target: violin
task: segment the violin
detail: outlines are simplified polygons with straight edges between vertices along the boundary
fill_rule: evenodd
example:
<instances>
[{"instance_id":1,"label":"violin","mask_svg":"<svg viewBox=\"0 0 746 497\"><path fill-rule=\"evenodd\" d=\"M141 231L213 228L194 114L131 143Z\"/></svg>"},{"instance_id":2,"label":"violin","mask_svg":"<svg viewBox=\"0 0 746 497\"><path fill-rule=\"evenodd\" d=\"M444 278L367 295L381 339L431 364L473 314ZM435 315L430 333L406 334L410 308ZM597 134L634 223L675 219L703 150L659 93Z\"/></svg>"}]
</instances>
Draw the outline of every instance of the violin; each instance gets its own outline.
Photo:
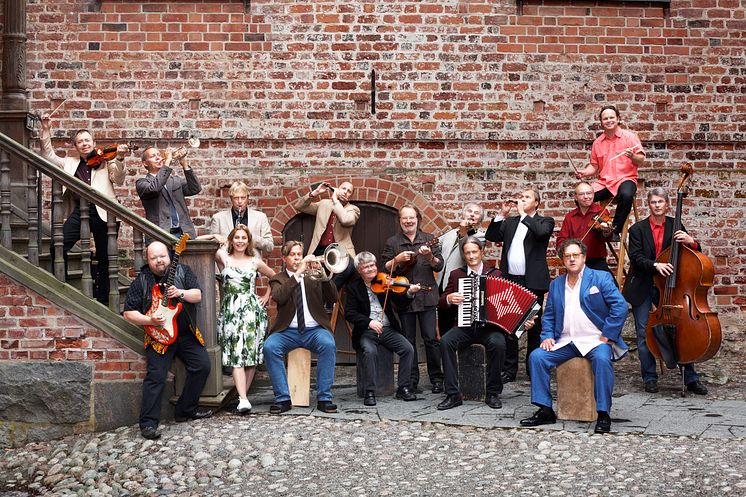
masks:
<instances>
[{"instance_id":1,"label":"violin","mask_svg":"<svg viewBox=\"0 0 746 497\"><path fill-rule=\"evenodd\" d=\"M371 282L371 289L373 292L378 294L390 291L394 293L405 293L413 284L406 277L402 276L392 277L388 274L384 272L379 272ZM430 286L420 285L423 291L430 291L433 289Z\"/></svg>"},{"instance_id":2,"label":"violin","mask_svg":"<svg viewBox=\"0 0 746 497\"><path fill-rule=\"evenodd\" d=\"M601 231L605 229L603 228L609 229L611 226L613 220L609 213L608 213L605 208L598 215L588 222L588 228L597 231Z\"/></svg>"},{"instance_id":3,"label":"violin","mask_svg":"<svg viewBox=\"0 0 746 497\"><path fill-rule=\"evenodd\" d=\"M119 145L114 145L104 148L97 148L92 151L85 157L86 163L90 168L97 168L104 162L114 160L117 155L117 150ZM130 151L136 151L139 147L126 144Z\"/></svg>"}]
</instances>

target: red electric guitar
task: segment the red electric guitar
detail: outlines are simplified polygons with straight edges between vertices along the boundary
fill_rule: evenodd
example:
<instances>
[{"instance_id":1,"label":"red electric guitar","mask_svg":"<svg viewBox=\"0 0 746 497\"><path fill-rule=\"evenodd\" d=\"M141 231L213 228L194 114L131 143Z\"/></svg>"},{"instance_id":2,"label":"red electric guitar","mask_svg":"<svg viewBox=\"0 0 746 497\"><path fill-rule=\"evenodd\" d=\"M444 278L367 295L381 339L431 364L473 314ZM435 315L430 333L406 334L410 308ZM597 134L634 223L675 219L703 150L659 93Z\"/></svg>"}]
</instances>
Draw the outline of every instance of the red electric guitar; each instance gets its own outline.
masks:
<instances>
[{"instance_id":1,"label":"red electric guitar","mask_svg":"<svg viewBox=\"0 0 746 497\"><path fill-rule=\"evenodd\" d=\"M145 332L157 342L166 345L170 345L176 340L178 333L178 329L176 321L177 317L181 311L183 304L177 301L175 304L170 304L166 289L171 286L173 282L180 255L186 247L186 243L189 238L189 234L184 234L180 239L176 246L170 265L167 271L167 278L165 283L156 283L152 289L152 304L146 315L151 316L159 313L165 317L165 322L162 326L146 325L144 327Z\"/></svg>"}]
</instances>

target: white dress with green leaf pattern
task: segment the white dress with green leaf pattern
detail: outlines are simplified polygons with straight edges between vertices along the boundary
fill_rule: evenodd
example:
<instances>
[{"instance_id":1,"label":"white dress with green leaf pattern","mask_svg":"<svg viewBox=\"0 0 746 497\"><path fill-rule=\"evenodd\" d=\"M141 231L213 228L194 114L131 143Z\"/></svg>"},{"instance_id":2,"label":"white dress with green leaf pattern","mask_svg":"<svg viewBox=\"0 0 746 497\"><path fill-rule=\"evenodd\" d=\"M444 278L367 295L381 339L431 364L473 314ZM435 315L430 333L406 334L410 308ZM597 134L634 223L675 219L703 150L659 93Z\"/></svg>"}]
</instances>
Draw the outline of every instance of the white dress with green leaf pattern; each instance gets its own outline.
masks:
<instances>
[{"instance_id":1,"label":"white dress with green leaf pattern","mask_svg":"<svg viewBox=\"0 0 746 497\"><path fill-rule=\"evenodd\" d=\"M220 315L218 321L218 341L222 349L222 365L236 367L253 366L263 363L263 346L268 324L268 318L266 310L260 303L255 291L255 284L257 271L255 263L251 268L246 269L232 266L226 266L221 273L223 278L223 297Z\"/></svg>"}]
</instances>

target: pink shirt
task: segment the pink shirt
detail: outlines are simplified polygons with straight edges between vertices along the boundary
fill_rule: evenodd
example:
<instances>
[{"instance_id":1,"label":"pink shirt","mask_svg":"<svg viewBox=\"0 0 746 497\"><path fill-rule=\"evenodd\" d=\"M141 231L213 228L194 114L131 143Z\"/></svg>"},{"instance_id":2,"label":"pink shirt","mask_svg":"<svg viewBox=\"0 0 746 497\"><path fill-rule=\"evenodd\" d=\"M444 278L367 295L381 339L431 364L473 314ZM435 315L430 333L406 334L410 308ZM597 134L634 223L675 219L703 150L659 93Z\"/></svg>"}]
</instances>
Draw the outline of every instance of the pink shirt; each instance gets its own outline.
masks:
<instances>
[{"instance_id":1,"label":"pink shirt","mask_svg":"<svg viewBox=\"0 0 746 497\"><path fill-rule=\"evenodd\" d=\"M598 169L598 180L592 184L595 192L606 188L615 196L619 186L623 181L631 180L637 183L638 169L627 156L621 153L627 148L633 148L634 153L644 153L640 140L635 133L617 127L613 137L608 139L605 132L595 139L592 146L590 163Z\"/></svg>"}]
</instances>

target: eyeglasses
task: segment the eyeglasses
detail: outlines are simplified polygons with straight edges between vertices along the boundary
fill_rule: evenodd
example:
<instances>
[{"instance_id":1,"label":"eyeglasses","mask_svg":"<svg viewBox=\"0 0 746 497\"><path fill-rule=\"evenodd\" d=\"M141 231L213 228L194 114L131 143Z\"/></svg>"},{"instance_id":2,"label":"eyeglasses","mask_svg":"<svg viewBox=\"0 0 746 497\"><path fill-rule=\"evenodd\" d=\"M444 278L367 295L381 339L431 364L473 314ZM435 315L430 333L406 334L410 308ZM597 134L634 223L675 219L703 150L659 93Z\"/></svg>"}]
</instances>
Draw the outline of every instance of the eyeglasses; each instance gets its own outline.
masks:
<instances>
[{"instance_id":1,"label":"eyeglasses","mask_svg":"<svg viewBox=\"0 0 746 497\"><path fill-rule=\"evenodd\" d=\"M578 258L582 256L583 254L579 252L580 253L568 253L564 254L563 259L567 259Z\"/></svg>"}]
</instances>

